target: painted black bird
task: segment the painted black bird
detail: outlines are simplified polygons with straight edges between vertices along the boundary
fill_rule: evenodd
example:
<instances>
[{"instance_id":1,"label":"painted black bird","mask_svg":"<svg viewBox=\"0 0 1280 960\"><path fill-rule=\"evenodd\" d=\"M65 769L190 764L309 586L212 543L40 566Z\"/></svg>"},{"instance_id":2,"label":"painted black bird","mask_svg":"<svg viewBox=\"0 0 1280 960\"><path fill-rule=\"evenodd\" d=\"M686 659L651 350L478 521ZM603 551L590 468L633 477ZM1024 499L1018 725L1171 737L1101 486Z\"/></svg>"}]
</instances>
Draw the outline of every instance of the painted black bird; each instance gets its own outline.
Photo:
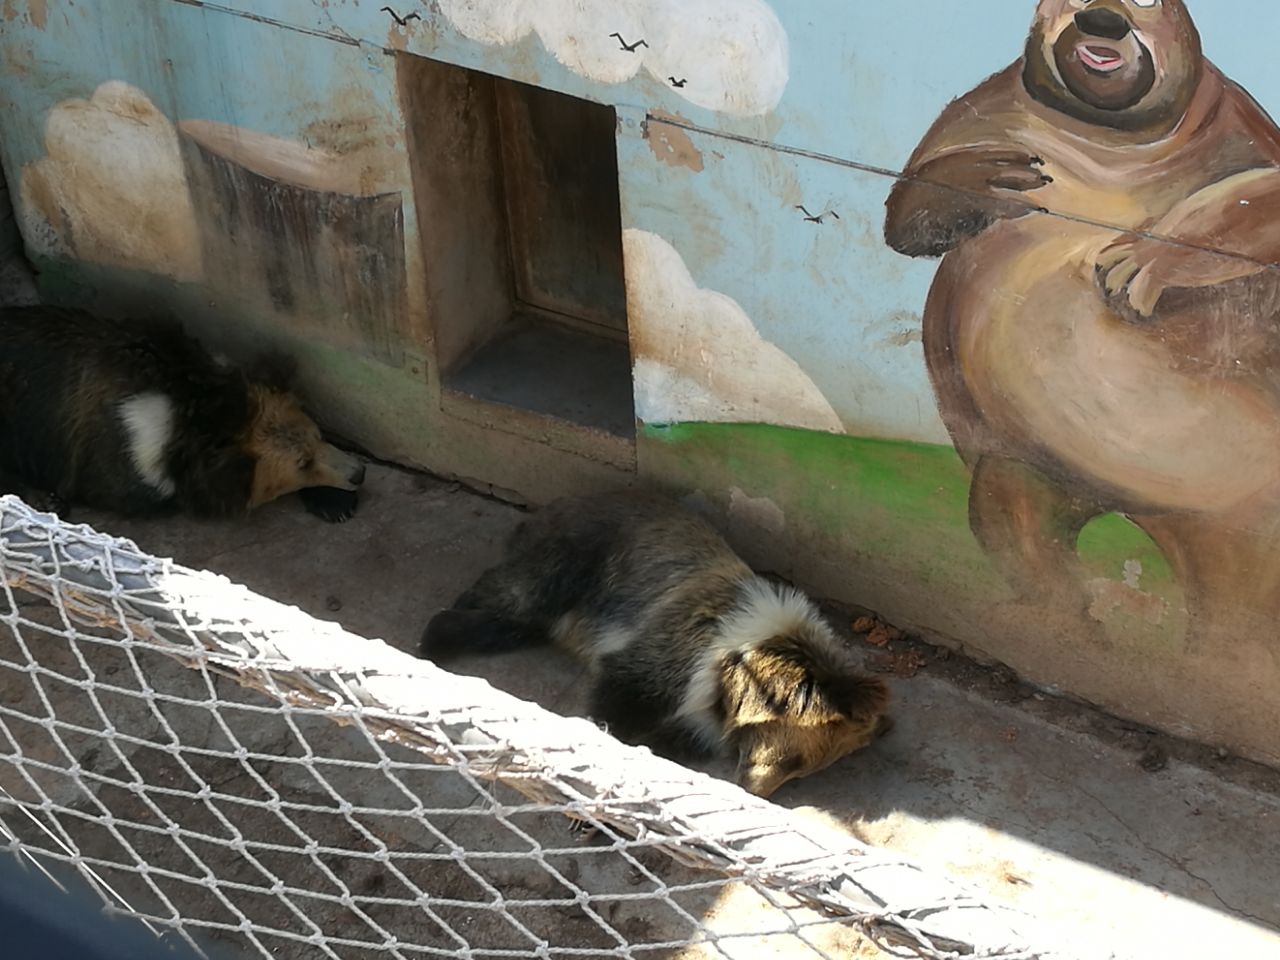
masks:
<instances>
[{"instance_id":1,"label":"painted black bird","mask_svg":"<svg viewBox=\"0 0 1280 960\"><path fill-rule=\"evenodd\" d=\"M799 210L805 215L804 220L808 222L813 222L819 224L823 223L825 217L830 216L837 220L841 219L834 210L829 210L817 215L811 214L805 206L797 204L795 208Z\"/></svg>"},{"instance_id":2,"label":"painted black bird","mask_svg":"<svg viewBox=\"0 0 1280 960\"><path fill-rule=\"evenodd\" d=\"M635 52L639 46L650 47L643 38L634 42L629 45L627 43L619 33L615 32L608 36L618 39L621 49L627 52Z\"/></svg>"},{"instance_id":3,"label":"painted black bird","mask_svg":"<svg viewBox=\"0 0 1280 960\"><path fill-rule=\"evenodd\" d=\"M403 27L411 20L421 20L421 16L416 12L411 13L405 17L401 17L397 12L388 6L384 6L380 11L387 12L399 26Z\"/></svg>"}]
</instances>

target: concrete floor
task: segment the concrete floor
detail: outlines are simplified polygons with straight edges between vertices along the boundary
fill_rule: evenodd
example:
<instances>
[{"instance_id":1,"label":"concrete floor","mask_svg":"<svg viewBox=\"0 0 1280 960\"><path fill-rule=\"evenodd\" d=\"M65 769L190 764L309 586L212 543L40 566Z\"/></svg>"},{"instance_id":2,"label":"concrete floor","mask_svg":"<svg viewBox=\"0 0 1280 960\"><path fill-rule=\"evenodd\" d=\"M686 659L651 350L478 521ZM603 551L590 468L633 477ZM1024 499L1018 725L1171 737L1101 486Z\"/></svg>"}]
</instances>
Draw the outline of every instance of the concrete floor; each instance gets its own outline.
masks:
<instances>
[{"instance_id":1,"label":"concrete floor","mask_svg":"<svg viewBox=\"0 0 1280 960\"><path fill-rule=\"evenodd\" d=\"M868 841L965 876L989 893L1040 915L1105 956L1167 960L1280 956L1280 778L1260 769L1161 740L1070 704L1035 695L1010 680L904 640L883 651L849 632L850 643L883 669L893 669L897 727L867 752L780 791L774 801L838 823ZM372 466L358 515L346 525L328 526L306 515L294 499L270 505L245 522L125 521L79 512L72 518L136 541L144 550L218 573L364 635L411 651L426 620L494 560L520 512L440 480ZM454 667L558 712L581 712L581 672L559 655L543 653L461 662ZM850 939L836 956L872 956L870 949ZM791 956L745 951L742 956Z\"/></svg>"}]
</instances>

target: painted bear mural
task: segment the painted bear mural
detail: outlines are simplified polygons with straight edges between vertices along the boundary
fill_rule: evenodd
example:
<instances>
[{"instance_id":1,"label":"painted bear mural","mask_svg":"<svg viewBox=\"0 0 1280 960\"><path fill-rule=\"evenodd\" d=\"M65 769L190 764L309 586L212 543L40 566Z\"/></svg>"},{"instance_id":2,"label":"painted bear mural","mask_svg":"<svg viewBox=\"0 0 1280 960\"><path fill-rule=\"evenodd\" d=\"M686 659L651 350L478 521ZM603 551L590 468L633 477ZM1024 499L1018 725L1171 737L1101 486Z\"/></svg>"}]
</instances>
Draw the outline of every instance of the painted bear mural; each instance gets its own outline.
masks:
<instances>
[{"instance_id":1,"label":"painted bear mural","mask_svg":"<svg viewBox=\"0 0 1280 960\"><path fill-rule=\"evenodd\" d=\"M923 332L926 361L942 417L972 476L969 500L971 530L1022 597L1085 617L1088 601L1075 549L1083 525L1104 513L1121 512L1148 533L1167 557L1184 587L1191 640L1229 642L1243 630L1274 632L1280 610L1280 130L1257 103L1202 56L1199 34L1182 0L1041 0L1023 57L949 105L920 143L887 200L886 242L912 257L943 257L924 307Z\"/></svg>"}]
</instances>

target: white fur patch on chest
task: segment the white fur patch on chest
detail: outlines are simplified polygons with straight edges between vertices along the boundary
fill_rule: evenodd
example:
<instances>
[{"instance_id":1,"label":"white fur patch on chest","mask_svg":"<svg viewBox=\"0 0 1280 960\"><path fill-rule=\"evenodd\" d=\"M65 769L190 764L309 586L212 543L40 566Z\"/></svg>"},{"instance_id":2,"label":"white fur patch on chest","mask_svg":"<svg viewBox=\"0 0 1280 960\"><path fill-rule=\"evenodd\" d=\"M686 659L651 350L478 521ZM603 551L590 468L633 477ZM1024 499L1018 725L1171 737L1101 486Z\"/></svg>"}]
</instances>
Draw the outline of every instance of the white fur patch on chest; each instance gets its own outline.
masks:
<instances>
[{"instance_id":1,"label":"white fur patch on chest","mask_svg":"<svg viewBox=\"0 0 1280 960\"><path fill-rule=\"evenodd\" d=\"M129 397L119 404L118 413L128 437L129 454L134 467L142 481L166 498L175 493L175 484L166 467L166 451L173 436L174 412L172 401L160 392L145 392Z\"/></svg>"}]
</instances>

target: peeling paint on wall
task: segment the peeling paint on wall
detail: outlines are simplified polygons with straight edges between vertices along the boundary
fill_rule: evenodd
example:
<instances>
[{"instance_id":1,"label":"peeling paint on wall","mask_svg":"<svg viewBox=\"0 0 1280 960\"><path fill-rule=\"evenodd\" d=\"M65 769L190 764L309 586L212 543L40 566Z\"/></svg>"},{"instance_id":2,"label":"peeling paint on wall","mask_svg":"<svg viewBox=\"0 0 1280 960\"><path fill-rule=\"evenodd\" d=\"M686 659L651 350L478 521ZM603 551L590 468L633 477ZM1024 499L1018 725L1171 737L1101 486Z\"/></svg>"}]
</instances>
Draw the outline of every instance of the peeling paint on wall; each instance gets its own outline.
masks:
<instances>
[{"instance_id":1,"label":"peeling paint on wall","mask_svg":"<svg viewBox=\"0 0 1280 960\"><path fill-rule=\"evenodd\" d=\"M1158 626L1164 622L1169 611L1169 602L1158 595L1143 590L1141 582L1143 571L1142 563L1135 559L1127 559L1123 565L1123 576L1121 581L1105 578L1091 578L1086 584L1091 596L1089 614L1099 621L1104 621L1120 612L1140 618L1147 624Z\"/></svg>"},{"instance_id":2,"label":"peeling paint on wall","mask_svg":"<svg viewBox=\"0 0 1280 960\"><path fill-rule=\"evenodd\" d=\"M735 486L730 489L729 513L732 524L748 527L757 532L765 532L777 536L783 535L787 526L785 513L775 501L767 496L753 498L739 487Z\"/></svg>"},{"instance_id":3,"label":"peeling paint on wall","mask_svg":"<svg viewBox=\"0 0 1280 960\"><path fill-rule=\"evenodd\" d=\"M694 172L701 172L704 168L703 157L687 133L679 127L665 123L645 122L644 136L654 155L663 162L672 166L685 167ZM686 122L685 118L655 110L651 115L654 119L666 121Z\"/></svg>"},{"instance_id":4,"label":"peeling paint on wall","mask_svg":"<svg viewBox=\"0 0 1280 960\"><path fill-rule=\"evenodd\" d=\"M722 293L698 287L679 253L661 237L646 231L627 229L623 237L629 322L631 333L637 415L643 422L758 422L842 433L843 426L830 404L798 364L774 344L765 340L738 303Z\"/></svg>"},{"instance_id":5,"label":"peeling paint on wall","mask_svg":"<svg viewBox=\"0 0 1280 960\"><path fill-rule=\"evenodd\" d=\"M630 80L643 68L688 101L706 109L738 115L766 114L777 106L789 78L788 36L770 6L762 0L616 0L612 2L564 3L541 0L440 0L440 9L464 36L488 44L513 44L534 31L556 59L582 77L610 84Z\"/></svg>"},{"instance_id":6,"label":"peeling paint on wall","mask_svg":"<svg viewBox=\"0 0 1280 960\"><path fill-rule=\"evenodd\" d=\"M43 30L47 23L47 0L27 0L25 17L28 22L37 29ZM5 0L3 7L0 7L0 15L6 20L16 20L19 16L19 11L16 4L16 0Z\"/></svg>"},{"instance_id":7,"label":"peeling paint on wall","mask_svg":"<svg viewBox=\"0 0 1280 960\"><path fill-rule=\"evenodd\" d=\"M201 275L201 258L198 234L174 126L142 90L117 80L101 84L90 99L64 99L50 112L45 129L46 156L25 166L18 186L23 233L35 253L50 256L69 256L104 265L142 270L188 281Z\"/></svg>"}]
</instances>

